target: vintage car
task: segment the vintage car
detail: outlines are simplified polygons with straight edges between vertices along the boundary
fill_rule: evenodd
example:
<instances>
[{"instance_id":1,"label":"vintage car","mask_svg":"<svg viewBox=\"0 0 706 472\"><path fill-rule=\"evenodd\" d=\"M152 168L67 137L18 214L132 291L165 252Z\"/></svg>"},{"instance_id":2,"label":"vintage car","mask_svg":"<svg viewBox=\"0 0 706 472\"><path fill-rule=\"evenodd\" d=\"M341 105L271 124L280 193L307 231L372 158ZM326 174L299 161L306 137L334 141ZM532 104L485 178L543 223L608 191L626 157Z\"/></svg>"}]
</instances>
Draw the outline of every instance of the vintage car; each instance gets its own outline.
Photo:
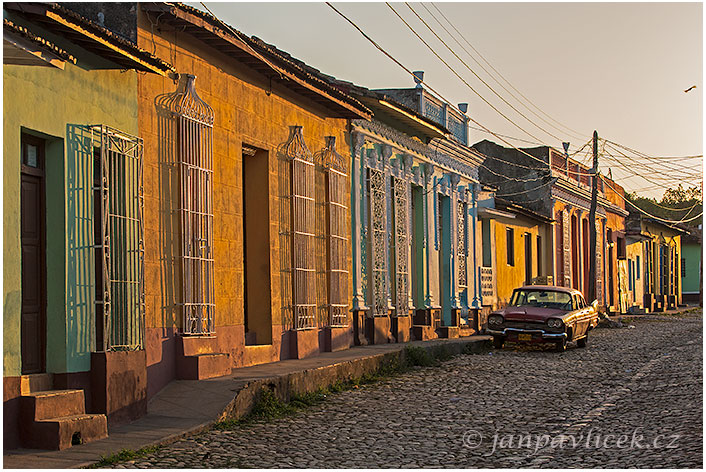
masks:
<instances>
[{"instance_id":1,"label":"vintage car","mask_svg":"<svg viewBox=\"0 0 706 472\"><path fill-rule=\"evenodd\" d=\"M529 285L515 289L508 306L489 315L487 332L493 336L494 348L502 348L504 341L538 343L553 343L559 351L565 350L568 342L575 341L579 347L586 347L588 334L598 323L597 301L587 305L581 292L577 290L563 287L536 285Z\"/></svg>"}]
</instances>

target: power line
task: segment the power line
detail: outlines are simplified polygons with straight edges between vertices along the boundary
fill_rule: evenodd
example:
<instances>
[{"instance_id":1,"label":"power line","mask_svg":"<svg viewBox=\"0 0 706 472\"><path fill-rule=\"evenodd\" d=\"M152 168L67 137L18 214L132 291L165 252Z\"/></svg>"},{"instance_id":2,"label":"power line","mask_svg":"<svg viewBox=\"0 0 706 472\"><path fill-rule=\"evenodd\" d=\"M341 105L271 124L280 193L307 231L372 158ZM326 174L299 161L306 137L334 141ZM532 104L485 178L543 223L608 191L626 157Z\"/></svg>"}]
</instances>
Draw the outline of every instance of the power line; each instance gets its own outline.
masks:
<instances>
[{"instance_id":1,"label":"power line","mask_svg":"<svg viewBox=\"0 0 706 472\"><path fill-rule=\"evenodd\" d=\"M638 162L634 159L626 155L616 148L612 148L632 163L642 167L651 173L659 175L662 171L651 167L643 163ZM700 175L692 172L685 176L681 175L666 178L662 177L652 177L654 178L669 182L693 179L694 178L700 178ZM628 171L652 183L656 183L643 175L638 173L613 156L613 160L622 166ZM683 170L667 168L668 171L680 173L685 173Z\"/></svg>"},{"instance_id":2,"label":"power line","mask_svg":"<svg viewBox=\"0 0 706 472\"><path fill-rule=\"evenodd\" d=\"M604 184L613 190L619 197L639 211L649 217L662 222L670 224L686 223L695 220L699 218L703 215L703 211L695 217L691 218L687 220L667 220L653 215L642 209L623 196L604 180L603 179Z\"/></svg>"},{"instance_id":3,"label":"power line","mask_svg":"<svg viewBox=\"0 0 706 472\"><path fill-rule=\"evenodd\" d=\"M667 156L663 157L659 156L651 156L641 152L615 142L608 140L607 141L612 144L618 146L626 150L645 157L653 159L682 159L699 158L703 158L703 155L698 155L676 156Z\"/></svg>"},{"instance_id":4,"label":"power line","mask_svg":"<svg viewBox=\"0 0 706 472\"><path fill-rule=\"evenodd\" d=\"M413 72L383 48L368 35L354 22L336 8L329 2L324 2L333 10L355 28L355 29L381 52L411 76L418 80L420 84L427 87L431 91L456 110L464 114L440 93L424 81L416 77ZM534 160L546 165L544 161L518 148L470 116L467 116L469 120L514 149Z\"/></svg>"},{"instance_id":5,"label":"power line","mask_svg":"<svg viewBox=\"0 0 706 472\"><path fill-rule=\"evenodd\" d=\"M427 83L415 76L413 72L388 52L366 33L353 21L335 7L329 2L325 3L352 26L367 40L376 48L408 74L413 77L422 85L435 94L455 109L457 109L451 102ZM481 128L482 130L491 134L512 148L532 159L539 162L543 165L547 165L547 162L534 156L515 146L500 135L494 132L480 123L468 115L469 120ZM575 172L571 172L572 174L593 175L589 173ZM534 188L537 189L547 185L546 183ZM505 179L512 180L513 178L503 175ZM530 189L525 192L531 191L535 189Z\"/></svg>"},{"instance_id":6,"label":"power line","mask_svg":"<svg viewBox=\"0 0 706 472\"><path fill-rule=\"evenodd\" d=\"M425 3L421 3L421 5L427 12L446 33L450 37L454 40L457 45L461 47L461 48L466 54L469 57L496 83L506 92L528 111L548 125L555 129L561 133L566 133L566 131L558 127L545 119L525 104L514 94L509 90L498 80L488 70L485 66L474 57L474 55L469 52L456 38L453 33L452 34L428 7L427 7ZM568 133L569 136L576 139L584 139L580 137L573 133ZM414 9L408 4L407 5L414 13ZM491 90L493 89L486 84ZM438 9L434 4L434 6L438 11ZM415 11L415 13L419 18L419 16ZM445 46L450 50L449 46ZM428 24L426 28L429 28ZM452 27L454 26L450 23ZM440 39L443 43L444 41ZM459 60L464 61L459 58Z\"/></svg>"},{"instance_id":7,"label":"power line","mask_svg":"<svg viewBox=\"0 0 706 472\"><path fill-rule=\"evenodd\" d=\"M437 6L437 5L433 3L431 4L434 8L456 32L476 53L489 67L526 101L552 121L566 129L581 136L583 134L561 123L553 118L536 105L516 88L479 52L447 17ZM503 88L515 98L518 99L501 84L496 80ZM492 77L492 75L484 68L485 72ZM585 134L582 138L578 139L585 139ZM423 6L427 7L422 3Z\"/></svg>"},{"instance_id":8,"label":"power line","mask_svg":"<svg viewBox=\"0 0 706 472\"><path fill-rule=\"evenodd\" d=\"M413 13L442 44L479 80L491 91L506 104L530 123L537 127L539 129L561 142L563 139L555 135L536 123L516 108L496 91L482 78L460 57L456 53L428 24L414 9L409 3L405 2L405 4ZM397 13L391 5L386 2L387 5ZM411 28L406 22L404 23Z\"/></svg>"},{"instance_id":9,"label":"power line","mask_svg":"<svg viewBox=\"0 0 706 472\"><path fill-rule=\"evenodd\" d=\"M426 42L387 1L386 4L395 14L426 47L455 75L472 91L484 102L500 115L519 129L536 140L541 141L541 139L526 130L515 122L492 104L479 93L452 67Z\"/></svg>"}]
</instances>

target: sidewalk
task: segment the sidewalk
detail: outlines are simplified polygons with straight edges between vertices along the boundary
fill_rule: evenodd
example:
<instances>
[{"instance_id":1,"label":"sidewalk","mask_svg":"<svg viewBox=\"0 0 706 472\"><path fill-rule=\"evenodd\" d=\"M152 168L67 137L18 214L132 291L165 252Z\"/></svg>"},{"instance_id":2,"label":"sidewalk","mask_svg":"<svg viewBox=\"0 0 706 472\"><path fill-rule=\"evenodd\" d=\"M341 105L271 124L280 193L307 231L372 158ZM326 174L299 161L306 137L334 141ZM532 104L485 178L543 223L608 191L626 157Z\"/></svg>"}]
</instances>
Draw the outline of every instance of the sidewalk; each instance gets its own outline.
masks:
<instances>
[{"instance_id":1,"label":"sidewalk","mask_svg":"<svg viewBox=\"0 0 706 472\"><path fill-rule=\"evenodd\" d=\"M477 335L463 338L354 347L348 350L323 354L308 359L290 360L236 369L230 375L213 379L197 381L175 380L149 401L147 414L134 422L109 429L109 438L82 445L75 446L63 451L46 451L22 449L6 451L3 457L3 468L78 468L93 464L103 456L109 456L123 449L137 450L149 446L167 444L187 435L207 429L215 422L229 416L240 417L250 410L255 395L264 385L271 385L288 399L290 393L312 391L340 380L359 377L366 373L373 373L385 360L399 359L406 346L418 346L428 349L440 345L447 345L450 351L458 354L470 343L474 352L481 352L490 348L490 336Z\"/></svg>"}]
</instances>

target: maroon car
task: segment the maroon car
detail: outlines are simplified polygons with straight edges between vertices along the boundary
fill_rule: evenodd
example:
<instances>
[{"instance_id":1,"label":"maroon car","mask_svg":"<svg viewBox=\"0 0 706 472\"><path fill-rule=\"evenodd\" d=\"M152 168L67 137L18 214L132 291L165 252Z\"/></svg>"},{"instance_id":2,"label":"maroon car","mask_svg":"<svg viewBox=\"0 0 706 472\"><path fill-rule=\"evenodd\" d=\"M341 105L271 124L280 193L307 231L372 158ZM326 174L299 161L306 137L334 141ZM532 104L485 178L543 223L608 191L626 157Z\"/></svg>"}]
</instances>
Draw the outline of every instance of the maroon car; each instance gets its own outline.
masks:
<instances>
[{"instance_id":1,"label":"maroon car","mask_svg":"<svg viewBox=\"0 0 706 472\"><path fill-rule=\"evenodd\" d=\"M504 341L536 343L553 343L559 351L565 350L568 342L575 341L579 347L586 347L588 332L598 325L597 301L587 305L581 292L577 290L563 287L535 285L530 285L515 289L509 305L503 309L490 314L488 318L488 333L493 335L493 343L495 348L502 348Z\"/></svg>"}]
</instances>

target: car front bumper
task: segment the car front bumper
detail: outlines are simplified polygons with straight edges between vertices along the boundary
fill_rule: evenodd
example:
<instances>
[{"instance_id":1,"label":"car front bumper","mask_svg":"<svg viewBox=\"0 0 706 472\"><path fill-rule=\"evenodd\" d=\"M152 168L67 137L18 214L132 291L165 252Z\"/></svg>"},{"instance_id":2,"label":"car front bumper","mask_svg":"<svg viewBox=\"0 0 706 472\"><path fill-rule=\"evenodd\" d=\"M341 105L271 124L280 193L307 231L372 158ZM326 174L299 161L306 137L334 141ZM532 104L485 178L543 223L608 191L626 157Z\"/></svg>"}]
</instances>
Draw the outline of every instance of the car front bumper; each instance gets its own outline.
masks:
<instances>
[{"instance_id":1,"label":"car front bumper","mask_svg":"<svg viewBox=\"0 0 706 472\"><path fill-rule=\"evenodd\" d=\"M492 335L507 337L515 337L520 334L528 334L532 335L533 340L537 338L550 341L559 341L567 338L567 334L565 332L561 333L554 333L548 332L542 329L533 329L511 328L504 328L500 329L487 329L487 332Z\"/></svg>"}]
</instances>

